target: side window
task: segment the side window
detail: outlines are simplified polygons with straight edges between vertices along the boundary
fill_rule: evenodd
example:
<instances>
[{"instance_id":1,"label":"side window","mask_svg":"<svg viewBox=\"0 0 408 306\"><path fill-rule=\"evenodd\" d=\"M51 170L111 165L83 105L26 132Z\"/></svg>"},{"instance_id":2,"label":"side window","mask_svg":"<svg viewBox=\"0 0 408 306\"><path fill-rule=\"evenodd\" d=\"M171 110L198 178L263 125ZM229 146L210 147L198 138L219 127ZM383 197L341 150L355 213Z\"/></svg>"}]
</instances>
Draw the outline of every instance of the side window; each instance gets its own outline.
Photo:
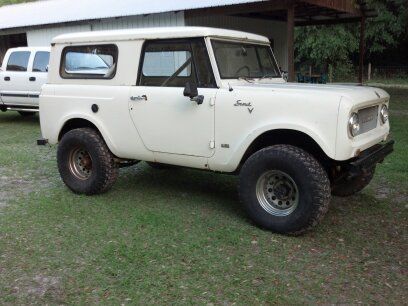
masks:
<instances>
[{"instance_id":1,"label":"side window","mask_svg":"<svg viewBox=\"0 0 408 306\"><path fill-rule=\"evenodd\" d=\"M45 51L38 51L35 56L33 66L33 72L47 72L47 67L49 63L49 61L50 53Z\"/></svg>"},{"instance_id":2,"label":"side window","mask_svg":"<svg viewBox=\"0 0 408 306\"><path fill-rule=\"evenodd\" d=\"M8 61L6 70L9 71L27 71L27 68L30 56L31 51L17 51L11 53Z\"/></svg>"},{"instance_id":3,"label":"side window","mask_svg":"<svg viewBox=\"0 0 408 306\"><path fill-rule=\"evenodd\" d=\"M63 49L60 70L60 74L62 78L89 79L111 79L115 76L116 72L118 56L118 49L116 45L94 45L90 46L70 46Z\"/></svg>"},{"instance_id":4,"label":"side window","mask_svg":"<svg viewBox=\"0 0 408 306\"><path fill-rule=\"evenodd\" d=\"M157 52L147 51L144 58L143 75L149 77L168 77L178 70L182 65L188 61L188 63L184 69L177 75L180 77L187 77L191 76L191 51L171 51Z\"/></svg>"},{"instance_id":5,"label":"side window","mask_svg":"<svg viewBox=\"0 0 408 306\"><path fill-rule=\"evenodd\" d=\"M184 87L187 82L194 82L200 87L215 87L215 80L211 68L207 51L203 40L194 39L187 41L174 40L170 41L152 41L146 42L142 59L138 85L144 86L155 86L178 87Z\"/></svg>"}]
</instances>

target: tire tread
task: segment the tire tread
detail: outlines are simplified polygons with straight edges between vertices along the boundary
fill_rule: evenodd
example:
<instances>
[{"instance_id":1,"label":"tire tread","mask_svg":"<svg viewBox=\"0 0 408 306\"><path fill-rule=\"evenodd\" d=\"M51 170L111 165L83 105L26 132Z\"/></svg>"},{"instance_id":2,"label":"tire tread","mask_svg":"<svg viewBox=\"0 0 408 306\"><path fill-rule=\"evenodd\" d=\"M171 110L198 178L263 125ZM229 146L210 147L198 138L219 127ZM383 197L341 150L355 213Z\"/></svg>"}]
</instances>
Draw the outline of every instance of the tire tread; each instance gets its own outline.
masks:
<instances>
[{"instance_id":1,"label":"tire tread","mask_svg":"<svg viewBox=\"0 0 408 306\"><path fill-rule=\"evenodd\" d=\"M312 194L314 206L318 206L313 211L312 217L308 219L307 225L298 230L285 232L287 234L297 236L309 231L317 225L323 218L329 209L331 189L329 180L326 172L317 160L311 155L302 149L291 145L274 145L260 150L255 153L246 161L241 170L242 171L248 171L252 166L256 162L260 159L264 159L273 150L275 154L279 155L283 158L288 159L286 158L296 159L303 163L307 169L309 174L308 178L312 185L315 192ZM246 183L244 179L240 179L238 184L239 196L241 200L243 197L242 191L246 189L242 186Z\"/></svg>"}]
</instances>

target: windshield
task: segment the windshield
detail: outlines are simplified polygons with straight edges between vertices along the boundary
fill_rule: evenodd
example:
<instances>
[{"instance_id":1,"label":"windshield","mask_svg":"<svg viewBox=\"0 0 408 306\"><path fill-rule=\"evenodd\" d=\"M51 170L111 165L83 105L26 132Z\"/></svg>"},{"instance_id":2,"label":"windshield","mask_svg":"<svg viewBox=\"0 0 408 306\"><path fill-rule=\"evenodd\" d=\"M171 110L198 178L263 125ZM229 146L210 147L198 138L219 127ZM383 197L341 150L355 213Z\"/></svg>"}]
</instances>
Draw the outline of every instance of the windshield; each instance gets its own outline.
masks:
<instances>
[{"instance_id":1,"label":"windshield","mask_svg":"<svg viewBox=\"0 0 408 306\"><path fill-rule=\"evenodd\" d=\"M235 42L231 42L212 40L212 44L219 71L220 75L222 79L256 78L280 78L281 74L275 61L270 47L265 45L254 44Z\"/></svg>"}]
</instances>

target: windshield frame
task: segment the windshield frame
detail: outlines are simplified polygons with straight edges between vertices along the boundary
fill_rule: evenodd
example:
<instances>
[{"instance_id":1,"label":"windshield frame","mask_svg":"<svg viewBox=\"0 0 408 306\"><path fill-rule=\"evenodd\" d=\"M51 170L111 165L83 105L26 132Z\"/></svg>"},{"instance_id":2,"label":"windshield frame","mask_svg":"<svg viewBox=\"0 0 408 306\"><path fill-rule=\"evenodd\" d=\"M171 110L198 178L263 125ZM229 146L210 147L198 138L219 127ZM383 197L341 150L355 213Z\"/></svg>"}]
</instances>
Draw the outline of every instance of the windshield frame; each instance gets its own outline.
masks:
<instances>
[{"instance_id":1,"label":"windshield frame","mask_svg":"<svg viewBox=\"0 0 408 306\"><path fill-rule=\"evenodd\" d=\"M248 79L250 80L259 79L259 80L268 78L271 79L282 79L282 72L279 67L278 63L277 63L275 55L271 47L268 43L260 41L247 41L236 39L210 38L210 44L213 57L215 61L216 66L219 78L222 80L233 80ZM279 74L276 76L270 76L245 77L241 76L233 77L227 76L229 77L223 77L219 68L219 60L215 53L215 49L214 42L220 42L241 45L249 45L253 46L266 47L270 56L271 56L272 64Z\"/></svg>"}]
</instances>

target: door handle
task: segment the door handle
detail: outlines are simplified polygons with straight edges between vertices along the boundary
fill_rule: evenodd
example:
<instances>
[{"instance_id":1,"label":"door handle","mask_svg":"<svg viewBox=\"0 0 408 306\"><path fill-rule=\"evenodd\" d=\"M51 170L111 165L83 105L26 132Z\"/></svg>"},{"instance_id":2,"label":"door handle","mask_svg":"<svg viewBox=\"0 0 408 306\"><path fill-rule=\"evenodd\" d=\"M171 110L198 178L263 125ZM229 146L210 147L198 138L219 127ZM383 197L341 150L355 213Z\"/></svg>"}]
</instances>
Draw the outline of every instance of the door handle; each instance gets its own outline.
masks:
<instances>
[{"instance_id":1,"label":"door handle","mask_svg":"<svg viewBox=\"0 0 408 306\"><path fill-rule=\"evenodd\" d=\"M29 81L36 81L36 77L29 77Z\"/></svg>"},{"instance_id":2,"label":"door handle","mask_svg":"<svg viewBox=\"0 0 408 306\"><path fill-rule=\"evenodd\" d=\"M10 81L10 77L7 76L5 77L4 78L5 81Z\"/></svg>"},{"instance_id":3,"label":"door handle","mask_svg":"<svg viewBox=\"0 0 408 306\"><path fill-rule=\"evenodd\" d=\"M140 101L144 100L147 101L147 97L146 95L143 95L139 96L132 96L131 95L130 100L135 101Z\"/></svg>"}]
</instances>

